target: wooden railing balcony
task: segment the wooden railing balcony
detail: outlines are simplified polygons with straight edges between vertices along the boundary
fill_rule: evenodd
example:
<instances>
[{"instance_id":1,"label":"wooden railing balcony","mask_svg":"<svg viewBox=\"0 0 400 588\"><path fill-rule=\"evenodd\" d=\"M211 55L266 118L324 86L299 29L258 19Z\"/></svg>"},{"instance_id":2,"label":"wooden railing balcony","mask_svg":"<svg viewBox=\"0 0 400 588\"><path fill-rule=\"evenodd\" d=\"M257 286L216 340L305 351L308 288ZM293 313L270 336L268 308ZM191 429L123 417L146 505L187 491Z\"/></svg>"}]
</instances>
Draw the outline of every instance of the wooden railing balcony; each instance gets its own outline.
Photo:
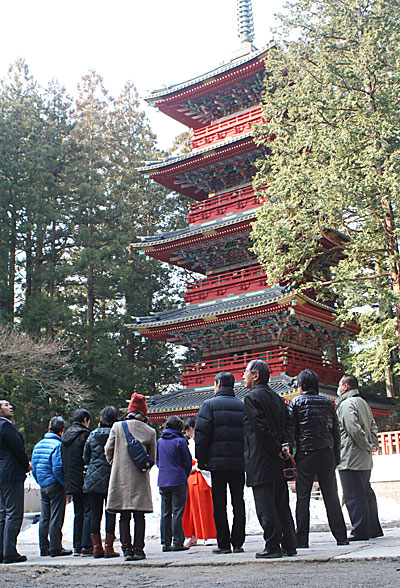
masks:
<instances>
[{"instance_id":1,"label":"wooden railing balcony","mask_svg":"<svg viewBox=\"0 0 400 588\"><path fill-rule=\"evenodd\" d=\"M337 385L344 372L342 364L335 362L303 352L285 348L277 348L266 351L209 360L185 365L181 377L181 384L189 388L212 385L216 374L221 371L227 371L233 374L236 381L243 381L243 372L248 362L254 359L260 359L268 363L271 376L286 374L290 376L295 376L302 370L307 368L311 369L317 373L321 381L327 384Z\"/></svg>"},{"instance_id":2,"label":"wooden railing balcony","mask_svg":"<svg viewBox=\"0 0 400 588\"><path fill-rule=\"evenodd\" d=\"M188 224L197 224L209 220L217 219L229 213L235 213L253 208L261 205L259 199L255 194L252 185L248 185L225 193L213 196L204 201L197 203L191 205L187 218Z\"/></svg>"},{"instance_id":3,"label":"wooden railing balcony","mask_svg":"<svg viewBox=\"0 0 400 588\"><path fill-rule=\"evenodd\" d=\"M230 294L233 295L258 290L267 287L267 277L262 267L259 264L245 268L225 272L194 282L188 282L184 300L189 303L196 303L221 298Z\"/></svg>"},{"instance_id":4,"label":"wooden railing balcony","mask_svg":"<svg viewBox=\"0 0 400 588\"><path fill-rule=\"evenodd\" d=\"M259 107L254 109L232 117L226 120L212 124L197 130L194 130L194 134L191 143L192 149L194 150L206 147L224 141L225 139L237 137L252 130L253 125L263 122L262 109Z\"/></svg>"},{"instance_id":5,"label":"wooden railing balcony","mask_svg":"<svg viewBox=\"0 0 400 588\"><path fill-rule=\"evenodd\" d=\"M379 441L379 447L375 454L376 455L400 455L400 431L392 431L390 432L382 432L377 434Z\"/></svg>"}]
</instances>

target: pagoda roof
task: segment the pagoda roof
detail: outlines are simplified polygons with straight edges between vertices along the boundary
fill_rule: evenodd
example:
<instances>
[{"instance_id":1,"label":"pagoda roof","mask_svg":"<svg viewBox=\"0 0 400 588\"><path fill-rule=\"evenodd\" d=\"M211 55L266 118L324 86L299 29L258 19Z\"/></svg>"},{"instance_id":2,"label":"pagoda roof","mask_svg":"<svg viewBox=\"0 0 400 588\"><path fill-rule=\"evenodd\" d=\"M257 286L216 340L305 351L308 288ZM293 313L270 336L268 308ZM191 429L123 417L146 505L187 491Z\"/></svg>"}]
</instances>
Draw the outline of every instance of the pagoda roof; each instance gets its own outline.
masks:
<instances>
[{"instance_id":1,"label":"pagoda roof","mask_svg":"<svg viewBox=\"0 0 400 588\"><path fill-rule=\"evenodd\" d=\"M212 90L219 82L223 81L225 86L230 84L235 72L240 68L244 68L253 61L262 61L268 50L273 46L269 46L256 51L251 52L246 55L229 61L205 73L178 84L173 84L160 89L155 90L146 97L144 99L151 104L164 100L172 95L176 94L197 86L207 86L208 91Z\"/></svg>"},{"instance_id":2,"label":"pagoda roof","mask_svg":"<svg viewBox=\"0 0 400 588\"><path fill-rule=\"evenodd\" d=\"M228 189L240 183L251 180L255 172L254 161L258 158L271 152L268 147L256 147L251 131L236 137L231 137L217 144L194 150L189 153L154 161L150 161L138 169L142 173L148 174L154 180L172 190L199 201L206 199L210 193ZM244 159L250 163L244 166ZM229 170L224 169L228 164ZM204 170L203 176L199 175Z\"/></svg>"},{"instance_id":3,"label":"pagoda roof","mask_svg":"<svg viewBox=\"0 0 400 588\"><path fill-rule=\"evenodd\" d=\"M202 236L207 239L214 238L218 238L217 230L230 226L247 222L256 218L256 210L260 207L256 207L252 209L238 212L233 214L229 214L223 217L195 225L190 225L182 229L157 234L153 236L145 236L141 237L142 242L132 244L131 247L137 249L142 249L146 251L150 251L155 247L169 243L174 244L184 240L190 239L195 236Z\"/></svg>"},{"instance_id":4,"label":"pagoda roof","mask_svg":"<svg viewBox=\"0 0 400 588\"><path fill-rule=\"evenodd\" d=\"M209 301L191 304L175 309L155 313L150 316L136 317L136 322L126 326L148 333L155 329L168 329L168 326L198 324L198 321L203 321L211 326L212 322L227 318L236 313L247 313L257 309L261 309L275 304L282 309L283 306L296 308L295 314L306 319L312 319L325 325L329 324L332 329L339 331L347 330L351 331L358 330L354 323L341 327L332 324L332 314L334 310L331 306L312 299L304 294L293 291L287 286L276 285L261 290L229 296Z\"/></svg>"},{"instance_id":5,"label":"pagoda roof","mask_svg":"<svg viewBox=\"0 0 400 588\"><path fill-rule=\"evenodd\" d=\"M152 327L158 327L201 319L203 319L216 314L220 315L227 314L240 310L244 310L265 305L277 301L281 302L286 298L288 302L294 295L290 293L288 288L277 285L272 287L246 294L241 294L221 299L194 304L188 304L184 307L172 310L155 313L154 316L136 317L136 323L127 326L138 328L145 331Z\"/></svg>"}]
</instances>

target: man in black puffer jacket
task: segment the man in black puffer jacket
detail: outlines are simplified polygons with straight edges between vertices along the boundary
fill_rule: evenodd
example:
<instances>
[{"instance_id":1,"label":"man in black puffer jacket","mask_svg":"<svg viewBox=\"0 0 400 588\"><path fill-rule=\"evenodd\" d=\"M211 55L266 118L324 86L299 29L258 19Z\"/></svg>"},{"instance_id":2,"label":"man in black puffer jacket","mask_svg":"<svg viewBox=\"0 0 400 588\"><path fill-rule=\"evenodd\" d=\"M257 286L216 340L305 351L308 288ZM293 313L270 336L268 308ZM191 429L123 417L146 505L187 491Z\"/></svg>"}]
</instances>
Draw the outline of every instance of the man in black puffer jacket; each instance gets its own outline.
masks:
<instances>
[{"instance_id":1,"label":"man in black puffer jacket","mask_svg":"<svg viewBox=\"0 0 400 588\"><path fill-rule=\"evenodd\" d=\"M245 538L245 508L243 496L244 484L243 416L244 410L243 402L235 397L233 388L235 379L229 372L220 372L215 376L214 397L205 401L200 409L195 428L195 451L199 469L211 471L212 483L212 493L218 548L213 550L217 554L231 553L231 544L235 553L242 552ZM229 484L233 513L233 525L230 533L226 512L227 500L226 489Z\"/></svg>"},{"instance_id":2,"label":"man in black puffer jacket","mask_svg":"<svg viewBox=\"0 0 400 588\"><path fill-rule=\"evenodd\" d=\"M307 548L309 539L310 499L312 487L315 476L317 476L327 513L330 528L339 545L348 544L346 528L338 496L335 469L340 461L340 438L339 425L334 404L327 398L319 394L319 378L312 370L306 369L299 373L297 380L300 395L293 399L289 407L293 418L295 429L295 436L296 458L298 477L296 483L297 505L296 503L297 543L298 548Z\"/></svg>"},{"instance_id":3,"label":"man in black puffer jacket","mask_svg":"<svg viewBox=\"0 0 400 588\"><path fill-rule=\"evenodd\" d=\"M87 494L83 493L84 473L83 450L87 439L90 433L89 425L91 416L90 412L85 409L78 409L74 414L74 420L71 426L63 435L61 448L65 483L65 491L66 495L72 495L74 506L74 518L73 539L74 555L93 555L93 548L90 533L91 516L89 499Z\"/></svg>"}]
</instances>

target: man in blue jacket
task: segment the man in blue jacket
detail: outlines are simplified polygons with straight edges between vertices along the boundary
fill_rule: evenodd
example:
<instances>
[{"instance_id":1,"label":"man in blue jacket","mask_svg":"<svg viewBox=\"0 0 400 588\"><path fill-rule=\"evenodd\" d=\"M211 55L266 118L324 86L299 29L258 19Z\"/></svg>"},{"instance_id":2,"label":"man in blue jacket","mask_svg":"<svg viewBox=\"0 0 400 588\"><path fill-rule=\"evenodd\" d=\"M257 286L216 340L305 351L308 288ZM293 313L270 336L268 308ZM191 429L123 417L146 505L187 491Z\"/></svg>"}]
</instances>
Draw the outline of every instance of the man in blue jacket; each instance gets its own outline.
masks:
<instances>
[{"instance_id":1,"label":"man in blue jacket","mask_svg":"<svg viewBox=\"0 0 400 588\"><path fill-rule=\"evenodd\" d=\"M54 416L49 423L49 430L41 441L35 445L32 455L33 476L41 488L41 513L39 527L40 556L63 556L72 554L72 550L67 550L62 547L62 528L64 521L66 500L64 488L64 478L61 451L61 439L65 425L64 419L60 416Z\"/></svg>"},{"instance_id":2,"label":"man in blue jacket","mask_svg":"<svg viewBox=\"0 0 400 588\"><path fill-rule=\"evenodd\" d=\"M0 400L0 561L6 564L23 562L27 560L26 555L20 555L16 549L17 538L22 524L24 508L24 481L27 473L31 468L26 454L22 436L12 423L13 413L13 406L7 400Z\"/></svg>"}]
</instances>

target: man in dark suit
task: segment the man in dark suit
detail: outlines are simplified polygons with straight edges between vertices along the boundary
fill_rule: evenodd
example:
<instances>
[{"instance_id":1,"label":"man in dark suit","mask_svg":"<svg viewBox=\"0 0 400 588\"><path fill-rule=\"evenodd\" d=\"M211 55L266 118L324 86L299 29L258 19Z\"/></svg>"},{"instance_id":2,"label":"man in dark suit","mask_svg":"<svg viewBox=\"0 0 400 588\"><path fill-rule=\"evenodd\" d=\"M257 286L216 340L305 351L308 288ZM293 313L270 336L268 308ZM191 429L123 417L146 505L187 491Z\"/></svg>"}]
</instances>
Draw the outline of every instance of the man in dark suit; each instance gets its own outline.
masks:
<instances>
[{"instance_id":1,"label":"man in dark suit","mask_svg":"<svg viewBox=\"0 0 400 588\"><path fill-rule=\"evenodd\" d=\"M245 385L249 390L244 400L244 447L246 482L253 490L257 516L264 531L265 548L262 552L256 553L256 558L273 558L296 554L296 541L293 518L290 510L287 484L283 475L284 458L289 455L289 446L293 446L293 427L288 409L283 399L268 386L269 378L269 369L267 364L260 360L253 360L248 364L243 376Z\"/></svg>"},{"instance_id":2,"label":"man in dark suit","mask_svg":"<svg viewBox=\"0 0 400 588\"><path fill-rule=\"evenodd\" d=\"M32 468L26 454L23 439L21 435L12 423L13 413L13 406L7 400L0 400L0 561L6 564L26 561L27 557L18 553L16 547L18 535L20 531L23 518L24 506L24 483L26 473Z\"/></svg>"}]
</instances>

